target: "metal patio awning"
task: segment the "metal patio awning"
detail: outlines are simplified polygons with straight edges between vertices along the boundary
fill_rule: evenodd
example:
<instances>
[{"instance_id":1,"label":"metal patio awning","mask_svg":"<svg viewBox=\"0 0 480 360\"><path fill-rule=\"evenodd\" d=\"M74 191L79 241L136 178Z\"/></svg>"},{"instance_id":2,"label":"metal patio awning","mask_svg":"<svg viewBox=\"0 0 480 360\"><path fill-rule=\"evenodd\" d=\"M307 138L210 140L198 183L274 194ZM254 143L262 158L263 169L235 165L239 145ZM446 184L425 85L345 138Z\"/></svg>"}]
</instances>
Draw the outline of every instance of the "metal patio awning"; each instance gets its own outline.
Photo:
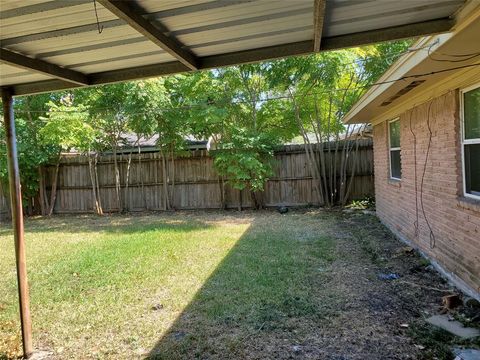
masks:
<instances>
[{"instance_id":1,"label":"metal patio awning","mask_svg":"<svg viewBox=\"0 0 480 360\"><path fill-rule=\"evenodd\" d=\"M0 87L12 87L12 95L21 95L129 80L258 61L289 56L362 45L378 42L449 31L455 23L454 16L464 4L464 0L203 0L148 0L126 1L104 0L23 0L0 0Z\"/></svg>"}]
</instances>

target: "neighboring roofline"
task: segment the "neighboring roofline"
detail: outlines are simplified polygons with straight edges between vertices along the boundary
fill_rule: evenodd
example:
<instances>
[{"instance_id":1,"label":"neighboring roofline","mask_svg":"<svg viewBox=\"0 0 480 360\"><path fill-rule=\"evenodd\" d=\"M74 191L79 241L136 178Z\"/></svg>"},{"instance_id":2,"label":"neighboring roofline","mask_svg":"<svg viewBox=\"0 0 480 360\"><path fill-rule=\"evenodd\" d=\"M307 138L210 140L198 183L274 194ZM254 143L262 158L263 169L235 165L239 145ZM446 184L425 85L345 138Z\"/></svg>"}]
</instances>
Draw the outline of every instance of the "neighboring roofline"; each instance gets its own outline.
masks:
<instances>
[{"instance_id":1,"label":"neighboring roofline","mask_svg":"<svg viewBox=\"0 0 480 360\"><path fill-rule=\"evenodd\" d=\"M356 122L364 123L372 121L370 119L367 121L352 121L356 115L377 97L386 91L396 83L391 80L400 79L416 66L429 58L429 51L411 51L401 57L375 82L384 84L374 85L357 101L345 116L342 121L345 123ZM421 38L412 45L411 49L417 49L429 47L430 53L442 46L453 38L460 31L469 25L476 19L480 17L480 2L474 0L470 0L454 15L455 23L450 33L429 36Z\"/></svg>"}]
</instances>

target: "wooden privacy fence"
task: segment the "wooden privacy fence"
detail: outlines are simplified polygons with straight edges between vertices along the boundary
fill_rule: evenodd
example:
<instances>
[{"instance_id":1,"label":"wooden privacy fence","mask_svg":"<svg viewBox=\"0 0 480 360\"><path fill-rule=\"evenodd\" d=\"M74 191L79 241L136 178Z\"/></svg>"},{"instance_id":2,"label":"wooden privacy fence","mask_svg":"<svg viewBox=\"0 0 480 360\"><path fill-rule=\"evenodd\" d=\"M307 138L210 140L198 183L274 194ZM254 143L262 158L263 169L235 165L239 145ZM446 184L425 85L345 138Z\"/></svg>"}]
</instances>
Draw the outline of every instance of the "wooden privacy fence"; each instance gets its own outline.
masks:
<instances>
[{"instance_id":1,"label":"wooden privacy fence","mask_svg":"<svg viewBox=\"0 0 480 360\"><path fill-rule=\"evenodd\" d=\"M170 191L173 195L173 209L195 209L222 208L222 190L221 181L214 168L213 159L206 150L195 150L187 156L175 158L175 178L168 181ZM274 176L269 179L265 186L263 200L264 206L299 206L319 204L303 145L287 145L275 152ZM162 210L164 192L161 159L158 152L132 154L128 188L126 184L128 160L128 154L118 155L121 184L121 196L124 209L129 211ZM92 212L94 204L88 158L80 155L67 155L60 162L57 196L54 213L75 213ZM350 199L356 199L374 195L372 142L368 139L359 141L357 161ZM102 206L105 212L120 211L115 193L115 175L113 155L103 155L98 158L97 170ZM247 190L241 192L225 185L225 204L227 208L251 207L253 202ZM48 168L47 189L51 186L53 168ZM350 158L346 173L351 173L352 163ZM334 152L330 153L325 151L326 156L334 156ZM336 159L339 164L341 152L339 152ZM167 174L173 174L170 167ZM175 189L171 191L173 185Z\"/></svg>"}]
</instances>

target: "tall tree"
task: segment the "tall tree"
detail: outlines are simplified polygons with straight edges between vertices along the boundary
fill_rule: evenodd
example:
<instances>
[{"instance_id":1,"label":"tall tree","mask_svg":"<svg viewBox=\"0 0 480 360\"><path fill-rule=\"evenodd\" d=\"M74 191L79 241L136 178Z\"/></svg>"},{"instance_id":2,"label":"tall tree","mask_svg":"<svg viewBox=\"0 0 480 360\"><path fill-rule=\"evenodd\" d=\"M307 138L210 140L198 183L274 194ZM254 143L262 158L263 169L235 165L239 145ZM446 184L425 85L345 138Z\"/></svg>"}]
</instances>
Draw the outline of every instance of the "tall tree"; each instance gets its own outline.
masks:
<instances>
[{"instance_id":1,"label":"tall tree","mask_svg":"<svg viewBox=\"0 0 480 360\"><path fill-rule=\"evenodd\" d=\"M45 214L44 204L39 195L40 189L44 189L43 179L44 175L44 166L52 161L54 161L59 147L55 144L46 144L41 141L40 136L40 129L45 125L41 118L48 110L47 101L58 99L62 96L61 92L54 94L44 94L26 97L16 98L14 102L14 107L16 115L16 120L17 144L22 187L22 194L24 203L29 214L32 214L37 206L40 205L38 211ZM0 180L3 184L3 189L7 190L8 179L6 149L4 127L0 125ZM3 122L3 117L1 117L0 122Z\"/></svg>"},{"instance_id":2,"label":"tall tree","mask_svg":"<svg viewBox=\"0 0 480 360\"><path fill-rule=\"evenodd\" d=\"M41 143L48 145L55 146L58 150L54 159L55 163L55 168L51 191L50 201L48 202L46 196L42 198L47 201L48 211L48 215L52 215L55 204L61 155L62 152L70 152L70 150L75 149L87 154L91 148L95 138L96 133L88 121L88 113L85 105L74 106L73 101L73 97L70 93L61 98L58 104L50 100L47 104L49 109L45 117L40 118L45 122L39 132ZM94 200L97 213L102 213L98 206L98 202L95 190L94 192Z\"/></svg>"},{"instance_id":3,"label":"tall tree","mask_svg":"<svg viewBox=\"0 0 480 360\"><path fill-rule=\"evenodd\" d=\"M127 100L130 83L118 83L120 84L107 85L94 88L77 90L76 96L87 106L92 127L98 130L97 140L97 148L111 151L113 155L114 165L115 191L115 195L117 206L119 211L124 211L124 204L122 200L121 185L121 177L119 163L118 152L125 140L125 136L129 130L129 123L125 108Z\"/></svg>"}]
</instances>

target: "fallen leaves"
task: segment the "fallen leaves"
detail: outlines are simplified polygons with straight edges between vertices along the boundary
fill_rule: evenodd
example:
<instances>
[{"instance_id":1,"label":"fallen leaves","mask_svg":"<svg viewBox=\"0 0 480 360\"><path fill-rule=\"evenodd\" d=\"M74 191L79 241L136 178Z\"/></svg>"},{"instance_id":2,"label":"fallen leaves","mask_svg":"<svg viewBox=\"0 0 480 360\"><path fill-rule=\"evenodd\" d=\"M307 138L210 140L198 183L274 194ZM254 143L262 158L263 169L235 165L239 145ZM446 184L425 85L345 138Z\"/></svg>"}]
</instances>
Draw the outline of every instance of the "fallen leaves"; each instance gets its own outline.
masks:
<instances>
[{"instance_id":1,"label":"fallen leaves","mask_svg":"<svg viewBox=\"0 0 480 360\"><path fill-rule=\"evenodd\" d=\"M21 342L19 330L19 326L13 321L0 321L0 333L7 335L0 337L0 358L5 357L8 359L14 359L21 356L22 354Z\"/></svg>"}]
</instances>

